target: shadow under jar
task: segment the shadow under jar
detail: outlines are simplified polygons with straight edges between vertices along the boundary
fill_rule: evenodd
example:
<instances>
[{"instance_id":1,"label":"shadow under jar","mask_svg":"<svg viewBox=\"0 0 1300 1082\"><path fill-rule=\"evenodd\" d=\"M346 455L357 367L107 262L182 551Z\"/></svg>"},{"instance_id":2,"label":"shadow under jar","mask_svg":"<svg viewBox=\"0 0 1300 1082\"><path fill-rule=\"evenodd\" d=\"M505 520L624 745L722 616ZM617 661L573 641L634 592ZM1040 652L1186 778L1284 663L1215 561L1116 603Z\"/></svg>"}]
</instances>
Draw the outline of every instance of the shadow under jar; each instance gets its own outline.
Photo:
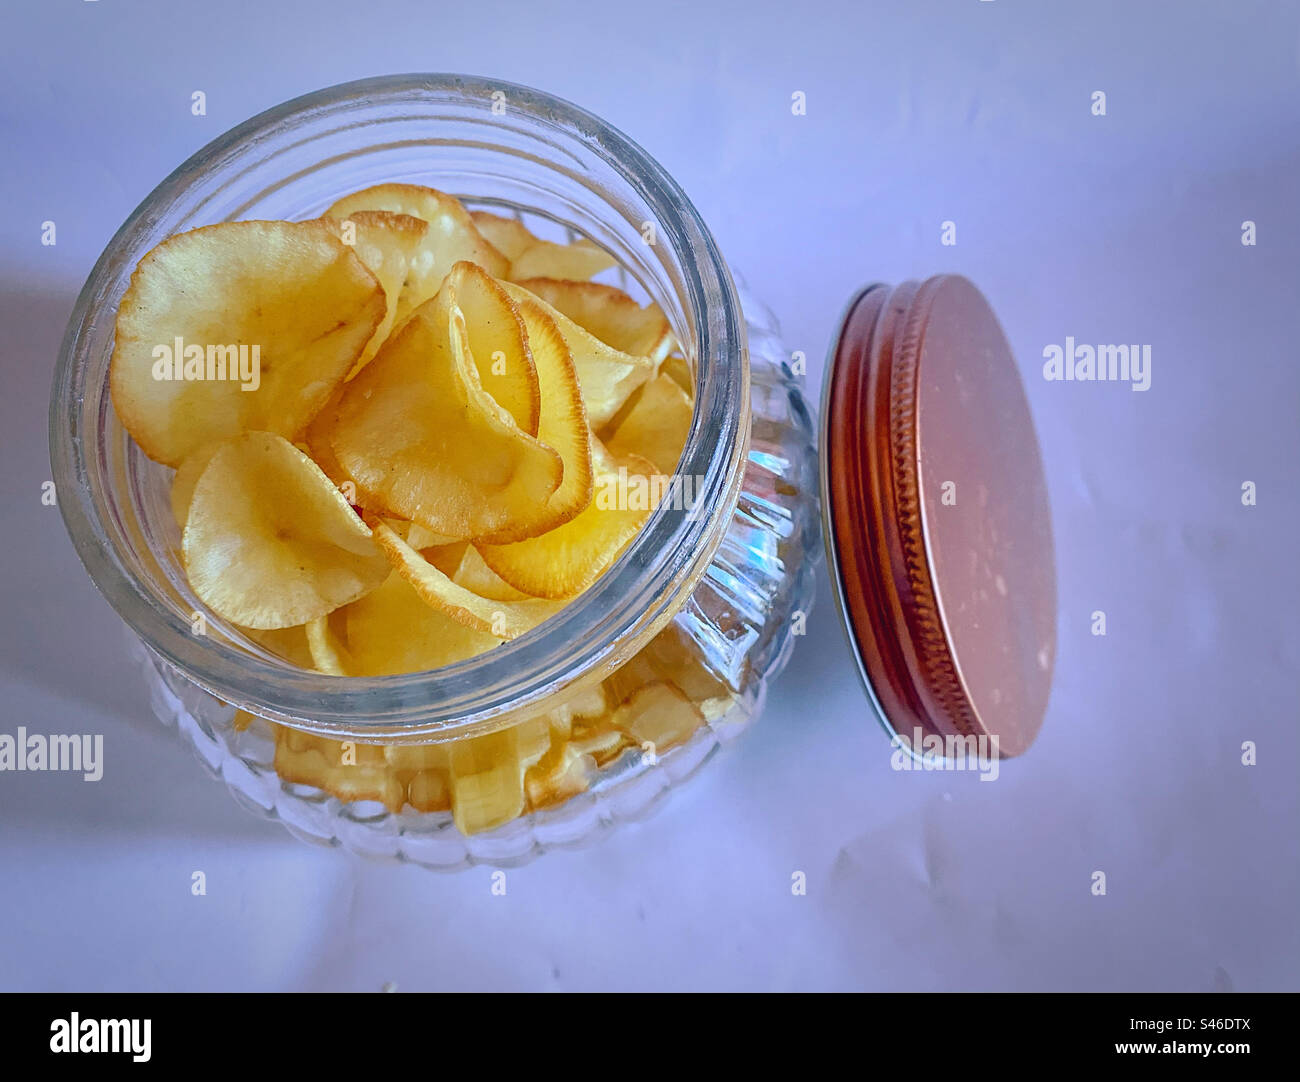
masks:
<instances>
[{"instance_id":1,"label":"shadow under jar","mask_svg":"<svg viewBox=\"0 0 1300 1082\"><path fill-rule=\"evenodd\" d=\"M439 868L520 862L551 846L585 842L621 819L635 818L759 713L766 684L789 658L796 614L808 611L818 553L817 466L812 423L771 314L736 286L710 234L679 187L644 151L603 121L561 100L524 87L460 76L408 75L349 83L287 102L242 124L205 147L156 188L110 241L77 301L60 353L51 407L51 450L60 506L80 557L101 591L130 627L159 718L176 725L244 806L284 822L300 838ZM314 218L344 194L387 181L425 184L458 196L468 207L517 216L551 239L585 237L616 257L622 287L665 312L694 377L695 417L675 476L689 481L693 499L662 504L613 567L547 623L489 653L436 671L385 677L331 678L291 664L253 636L205 611L187 584L169 498L171 470L147 459L121 426L110 401L108 376L117 309L139 258L171 234L226 220ZM526 796L522 816L484 833L461 833L448 810L416 811L408 801L340 800L317 786L282 779L275 766L277 742L292 749L295 731L355 744L364 760L378 744L397 763L423 762L419 748L439 747L428 762L472 738L521 730L623 673L632 661L696 685L683 690L699 706L700 722L651 749L628 742L595 760L579 792L541 807ZM399 784L440 785L430 773L401 769Z\"/></svg>"}]
</instances>

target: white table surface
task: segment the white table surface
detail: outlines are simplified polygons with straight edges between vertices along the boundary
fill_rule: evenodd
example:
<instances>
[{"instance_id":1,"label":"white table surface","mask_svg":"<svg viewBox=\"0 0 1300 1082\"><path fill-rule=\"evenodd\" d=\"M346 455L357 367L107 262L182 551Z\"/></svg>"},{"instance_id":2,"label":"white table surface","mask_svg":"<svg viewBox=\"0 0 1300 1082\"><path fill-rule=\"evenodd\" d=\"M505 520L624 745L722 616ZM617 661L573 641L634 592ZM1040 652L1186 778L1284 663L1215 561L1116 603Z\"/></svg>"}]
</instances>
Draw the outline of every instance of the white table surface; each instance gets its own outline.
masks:
<instances>
[{"instance_id":1,"label":"white table surface","mask_svg":"<svg viewBox=\"0 0 1300 1082\"><path fill-rule=\"evenodd\" d=\"M0 988L11 989L579 989L1295 989L1300 983L1296 548L1300 314L1300 17L1289 3L820 2L493 3L35 0L9 5L0 45L0 327L2 331L0 514L0 730L105 733L106 775L94 785L65 775L0 773ZM756 728L649 819L586 851L559 853L508 874L508 895L492 896L488 868L449 877L312 848L246 814L151 715L116 618L80 568L57 511L42 505L49 384L58 342L79 286L111 233L160 178L216 134L280 100L353 77L418 70L466 71L542 87L601 113L656 155L691 195L729 256L782 319L791 348L807 351L814 394L836 317L855 286L949 270L969 274L993 301L1022 364L1048 463L1059 549L1060 647L1054 697L1040 742L990 785L969 774L896 774L861 694L824 579L808 631ZM1152 389L1043 382L1042 348L1065 338L1152 344ZM1258 506L1241 506L1242 481L1257 482ZM57 246L40 245L42 221L57 222ZM957 223L957 246L940 245L942 221ZM1095 609L1107 611L1108 635L1089 633ZM190 115L194 89L207 93L207 116ZM1241 245L1244 219L1257 222L1258 245ZM1258 765L1241 765L1244 740L1257 742ZM1092 91L1106 91L1107 115L1091 115ZM792 872L807 873L807 896L791 895ZM190 895L193 871L206 873L207 896ZM807 116L791 115L792 92L806 92ZM1108 876L1104 898L1090 892L1095 870Z\"/></svg>"}]
</instances>

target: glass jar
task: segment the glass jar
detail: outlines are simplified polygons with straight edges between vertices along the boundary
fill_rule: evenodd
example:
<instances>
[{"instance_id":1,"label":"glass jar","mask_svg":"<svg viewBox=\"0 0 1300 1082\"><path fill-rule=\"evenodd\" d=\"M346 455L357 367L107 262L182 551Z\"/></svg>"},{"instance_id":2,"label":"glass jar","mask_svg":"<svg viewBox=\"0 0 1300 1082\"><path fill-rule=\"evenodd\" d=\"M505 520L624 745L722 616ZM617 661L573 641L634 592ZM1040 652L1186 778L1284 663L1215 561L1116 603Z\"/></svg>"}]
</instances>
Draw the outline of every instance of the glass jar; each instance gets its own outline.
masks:
<instances>
[{"instance_id":1,"label":"glass jar","mask_svg":"<svg viewBox=\"0 0 1300 1082\"><path fill-rule=\"evenodd\" d=\"M810 600L818 548L817 469L812 423L771 314L737 287L712 237L681 189L644 151L603 121L566 102L525 87L459 76L414 75L349 83L287 102L242 124L199 151L152 192L112 239L81 292L62 345L50 409L51 451L60 507L80 557L99 588L133 631L157 715L180 729L245 807L280 820L301 838L440 868L517 862L551 846L584 842L619 820L637 816L759 713L766 684L784 665ZM584 593L534 632L478 657L433 672L342 680L297 668L248 635L208 614L195 635L198 604L184 575L168 496L171 471L147 459L128 437L109 402L108 374L117 308L138 259L170 234L225 220L314 218L343 194L383 182L423 183L459 196L471 207L521 215L534 230L588 238L611 253L623 268L625 288L663 308L693 373L696 411L677 474L694 480L692 506L662 505L615 565ZM560 706L618 671L662 635L671 635L708 677L728 689L692 736L665 753L628 748L598 769L585 792L481 834L461 835L448 812L392 811L372 801L343 802L314 786L285 781L275 772L273 724L359 744L446 744L506 729ZM242 725L237 709L257 719Z\"/></svg>"}]
</instances>

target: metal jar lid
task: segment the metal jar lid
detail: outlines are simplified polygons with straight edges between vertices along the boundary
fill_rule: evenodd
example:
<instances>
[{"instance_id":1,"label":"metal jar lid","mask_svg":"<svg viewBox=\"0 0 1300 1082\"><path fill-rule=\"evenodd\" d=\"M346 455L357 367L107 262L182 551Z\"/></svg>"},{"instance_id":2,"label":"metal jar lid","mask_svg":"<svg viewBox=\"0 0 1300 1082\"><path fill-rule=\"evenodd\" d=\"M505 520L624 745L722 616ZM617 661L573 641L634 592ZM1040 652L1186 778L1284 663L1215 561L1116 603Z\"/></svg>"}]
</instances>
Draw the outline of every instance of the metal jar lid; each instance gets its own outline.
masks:
<instances>
[{"instance_id":1,"label":"metal jar lid","mask_svg":"<svg viewBox=\"0 0 1300 1082\"><path fill-rule=\"evenodd\" d=\"M990 737L1002 758L1021 754L1038 735L1050 690L1056 641L1056 593L1052 538L1044 470L1025 392L1006 338L985 297L964 277L943 274L921 283L867 287L850 303L829 356L821 401L821 480L824 532L837 601L866 689L885 726L916 751L914 735Z\"/></svg>"}]
</instances>

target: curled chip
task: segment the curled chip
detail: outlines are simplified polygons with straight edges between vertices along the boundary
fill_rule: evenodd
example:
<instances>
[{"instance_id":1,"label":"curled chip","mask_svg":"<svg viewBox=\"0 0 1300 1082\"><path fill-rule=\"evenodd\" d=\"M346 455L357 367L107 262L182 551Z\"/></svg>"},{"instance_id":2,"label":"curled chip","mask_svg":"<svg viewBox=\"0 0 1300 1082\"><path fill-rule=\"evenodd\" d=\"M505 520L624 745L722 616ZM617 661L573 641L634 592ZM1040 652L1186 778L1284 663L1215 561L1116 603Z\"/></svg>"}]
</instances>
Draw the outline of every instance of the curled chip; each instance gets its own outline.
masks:
<instances>
[{"instance_id":1,"label":"curled chip","mask_svg":"<svg viewBox=\"0 0 1300 1082\"><path fill-rule=\"evenodd\" d=\"M442 667L478 655L500 644L500 639L468 628L442 611L427 604L401 575L393 571L381 586L345 609L347 650L352 674L360 676L376 676L425 671Z\"/></svg>"},{"instance_id":2,"label":"curled chip","mask_svg":"<svg viewBox=\"0 0 1300 1082\"><path fill-rule=\"evenodd\" d=\"M305 626L306 637L313 665L318 671L327 675L346 676L350 667L347 657L347 651L340 640L337 630L332 624L345 609L338 609L331 613L311 620Z\"/></svg>"},{"instance_id":3,"label":"curled chip","mask_svg":"<svg viewBox=\"0 0 1300 1082\"><path fill-rule=\"evenodd\" d=\"M667 357L675 342L667 318L654 302L642 307L630 295L615 287L599 283L548 278L532 278L517 282L611 348L630 355L647 357L657 365Z\"/></svg>"},{"instance_id":4,"label":"curled chip","mask_svg":"<svg viewBox=\"0 0 1300 1082\"><path fill-rule=\"evenodd\" d=\"M379 210L412 216L426 222L428 227L413 256L396 314L396 325L400 326L409 313L437 293L443 280L457 261L466 260L480 265L495 278L505 278L509 269L509 261L482 236L464 207L453 197L428 187L408 184L383 184L354 193L339 200L327 210L327 217L342 219L364 210Z\"/></svg>"},{"instance_id":5,"label":"curled chip","mask_svg":"<svg viewBox=\"0 0 1300 1082\"><path fill-rule=\"evenodd\" d=\"M264 630L304 624L360 597L381 583L389 571L383 553L376 547L370 531L324 473L293 445L274 433L250 432L223 445L212 457L195 487L181 544L185 567L195 595L215 612L241 626Z\"/></svg>"},{"instance_id":6,"label":"curled chip","mask_svg":"<svg viewBox=\"0 0 1300 1082\"><path fill-rule=\"evenodd\" d=\"M468 344L482 387L513 419L525 434L546 438L539 431L541 389L526 327L517 305L495 280L476 264L461 261L453 267L443 285L463 314L468 335Z\"/></svg>"},{"instance_id":7,"label":"curled chip","mask_svg":"<svg viewBox=\"0 0 1300 1082\"><path fill-rule=\"evenodd\" d=\"M483 236L510 261L508 276L512 281L543 277L565 280L585 280L616 265L614 258L587 239L580 239L571 244L553 243L536 237L517 219L498 216L487 212L477 211L472 213L472 220ZM508 277L505 273L496 277Z\"/></svg>"},{"instance_id":8,"label":"curled chip","mask_svg":"<svg viewBox=\"0 0 1300 1082\"><path fill-rule=\"evenodd\" d=\"M660 493L653 481L656 471L651 463L633 456L617 461L597 442L593 442L596 473L593 498L587 508L567 523L538 536L517 543L502 545L475 543L486 564L504 581L530 596L557 599L571 598L584 590L611 565L648 518Z\"/></svg>"},{"instance_id":9,"label":"curled chip","mask_svg":"<svg viewBox=\"0 0 1300 1082\"><path fill-rule=\"evenodd\" d=\"M517 307L524 324L538 382L541 411L537 437L558 453L562 462L562 478L559 486L544 503L533 508L531 514L515 520L508 530L484 536L484 540L513 540L521 536L535 536L567 522L589 505L593 492L592 437L572 356L556 324L536 299L520 297Z\"/></svg>"},{"instance_id":10,"label":"curled chip","mask_svg":"<svg viewBox=\"0 0 1300 1082\"><path fill-rule=\"evenodd\" d=\"M346 388L333 414L328 441L342 471L355 482L359 501L369 510L384 509L452 540L483 536L529 536L537 506L544 505L561 483L563 466L559 453L529 435L483 388L469 350L464 317L452 289L443 289L434 300L418 309L372 361Z\"/></svg>"},{"instance_id":11,"label":"curled chip","mask_svg":"<svg viewBox=\"0 0 1300 1082\"><path fill-rule=\"evenodd\" d=\"M522 286L511 283L502 283L507 292L522 307L526 304L535 305L553 321L571 355L589 422L593 428L599 428L611 419L634 391L654 375L655 365L649 358L626 354L609 346Z\"/></svg>"},{"instance_id":12,"label":"curled chip","mask_svg":"<svg viewBox=\"0 0 1300 1082\"><path fill-rule=\"evenodd\" d=\"M204 227L169 238L150 251L137 265L118 311L110 373L111 400L124 426L150 458L177 467L195 450L250 430L270 431L296 439L355 362L384 316L383 289L351 249L341 243L324 223L242 221Z\"/></svg>"},{"instance_id":13,"label":"curled chip","mask_svg":"<svg viewBox=\"0 0 1300 1082\"><path fill-rule=\"evenodd\" d=\"M693 415L692 401L672 378L661 374L642 388L636 400L618 422L607 441L608 451L617 456L635 454L652 462L660 474L672 474L683 452Z\"/></svg>"},{"instance_id":14,"label":"curled chip","mask_svg":"<svg viewBox=\"0 0 1300 1082\"><path fill-rule=\"evenodd\" d=\"M326 223L339 238L353 249L362 262L375 276L382 286L385 297L385 315L348 374L349 379L370 361L388 336L394 324L400 296L418 248L429 226L423 220L408 215L379 210L354 211L346 220L325 219Z\"/></svg>"},{"instance_id":15,"label":"curled chip","mask_svg":"<svg viewBox=\"0 0 1300 1082\"><path fill-rule=\"evenodd\" d=\"M422 600L466 627L502 639L517 638L558 611L561 606L557 602L533 598L511 601L493 599L481 596L455 582L408 545L389 527L380 521L374 524L374 536L398 573L411 585Z\"/></svg>"}]
</instances>

